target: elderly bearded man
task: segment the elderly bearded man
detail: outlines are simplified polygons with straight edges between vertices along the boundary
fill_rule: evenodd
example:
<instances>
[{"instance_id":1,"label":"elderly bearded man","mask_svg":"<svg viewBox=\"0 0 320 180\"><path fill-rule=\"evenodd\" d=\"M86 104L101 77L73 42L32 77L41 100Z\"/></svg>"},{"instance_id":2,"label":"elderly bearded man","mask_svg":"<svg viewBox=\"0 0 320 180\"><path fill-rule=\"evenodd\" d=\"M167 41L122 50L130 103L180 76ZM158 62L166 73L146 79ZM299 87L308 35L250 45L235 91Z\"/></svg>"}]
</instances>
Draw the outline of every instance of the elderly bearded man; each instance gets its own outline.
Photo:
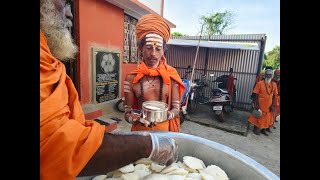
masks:
<instances>
[{"instance_id":1,"label":"elderly bearded man","mask_svg":"<svg viewBox=\"0 0 320 180\"><path fill-rule=\"evenodd\" d=\"M273 71L269 69L268 68L265 72L265 76L264 80L259 81L255 86L252 95L252 99L254 106L255 109L258 110L260 109L262 112L262 116L259 118L254 117L251 113L249 116L249 122L253 124L254 126L253 132L257 135L260 135L260 130L264 135L268 136L268 133L265 131L271 132L270 127L273 123L273 111L274 99L275 97L278 93L277 89L277 85L273 82L271 81L273 73Z\"/></svg>"},{"instance_id":2,"label":"elderly bearded man","mask_svg":"<svg viewBox=\"0 0 320 180\"><path fill-rule=\"evenodd\" d=\"M86 120L78 97L78 94L70 78L66 73L65 65L60 61L73 59L77 52L77 48L72 39L69 30L72 25L71 21L72 15L69 7L65 0L40 0L40 180L74 180L76 176L95 175L105 174L142 158L148 158L163 165L169 165L177 160L177 147L173 139L160 136L147 132L124 134L108 134L104 132L106 127L93 120Z\"/></svg>"}]
</instances>

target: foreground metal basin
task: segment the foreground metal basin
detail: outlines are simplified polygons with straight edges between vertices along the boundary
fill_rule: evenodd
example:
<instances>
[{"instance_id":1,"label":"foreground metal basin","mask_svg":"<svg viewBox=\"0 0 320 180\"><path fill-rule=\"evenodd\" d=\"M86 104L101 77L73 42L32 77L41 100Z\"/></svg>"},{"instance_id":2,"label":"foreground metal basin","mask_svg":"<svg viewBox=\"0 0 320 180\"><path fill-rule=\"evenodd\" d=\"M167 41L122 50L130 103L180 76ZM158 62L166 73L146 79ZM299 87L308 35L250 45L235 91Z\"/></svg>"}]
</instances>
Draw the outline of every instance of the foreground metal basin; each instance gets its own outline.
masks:
<instances>
[{"instance_id":1,"label":"foreground metal basin","mask_svg":"<svg viewBox=\"0 0 320 180\"><path fill-rule=\"evenodd\" d=\"M259 163L245 155L230 148L226 146L213 141L196 136L191 135L182 133L166 132L153 132L153 133L166 136L171 137L175 139L178 145L178 149L179 161L183 162L182 161L182 156L193 156L203 160L206 166L213 164L218 166L224 170L230 179L235 180L279 180L280 178L265 167ZM75 180L88 180L92 179L92 177L79 177Z\"/></svg>"}]
</instances>

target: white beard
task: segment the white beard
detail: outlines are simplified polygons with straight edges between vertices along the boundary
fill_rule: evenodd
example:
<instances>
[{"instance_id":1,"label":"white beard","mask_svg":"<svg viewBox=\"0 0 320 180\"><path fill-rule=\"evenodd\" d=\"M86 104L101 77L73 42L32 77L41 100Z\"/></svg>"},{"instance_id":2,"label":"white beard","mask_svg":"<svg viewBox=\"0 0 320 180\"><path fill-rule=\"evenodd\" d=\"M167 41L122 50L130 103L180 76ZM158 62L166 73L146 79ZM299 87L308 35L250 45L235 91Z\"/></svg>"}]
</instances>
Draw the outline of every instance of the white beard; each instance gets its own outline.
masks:
<instances>
[{"instance_id":1,"label":"white beard","mask_svg":"<svg viewBox=\"0 0 320 180\"><path fill-rule=\"evenodd\" d=\"M57 58L62 61L68 61L74 59L77 52L78 52L78 48L74 43L71 34L68 29L72 26L72 22L69 19L65 18L63 14L58 12L55 7L51 0L44 0L41 5L40 10L40 28L47 40L48 45L52 54Z\"/></svg>"},{"instance_id":2,"label":"white beard","mask_svg":"<svg viewBox=\"0 0 320 180\"><path fill-rule=\"evenodd\" d=\"M271 78L265 78L265 83L268 84L271 82Z\"/></svg>"}]
</instances>

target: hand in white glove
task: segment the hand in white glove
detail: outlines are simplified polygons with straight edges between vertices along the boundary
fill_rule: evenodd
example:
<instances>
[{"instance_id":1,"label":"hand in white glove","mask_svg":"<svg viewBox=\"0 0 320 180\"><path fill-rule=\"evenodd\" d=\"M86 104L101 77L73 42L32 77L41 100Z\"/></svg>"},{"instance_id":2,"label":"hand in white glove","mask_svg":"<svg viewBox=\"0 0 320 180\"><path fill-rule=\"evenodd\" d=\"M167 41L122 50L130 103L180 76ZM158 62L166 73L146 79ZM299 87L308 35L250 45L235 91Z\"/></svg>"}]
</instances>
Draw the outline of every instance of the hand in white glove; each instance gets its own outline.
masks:
<instances>
[{"instance_id":1,"label":"hand in white glove","mask_svg":"<svg viewBox=\"0 0 320 180\"><path fill-rule=\"evenodd\" d=\"M150 154L148 158L146 159L149 159L161 165L165 165L167 166L172 164L172 163L177 161L178 157L178 152L177 154L178 147L174 139L172 138L167 137L163 135L157 135L147 131L134 131L132 132L120 133L116 133L114 134L127 135L136 135L149 136L151 137L152 149Z\"/></svg>"},{"instance_id":2,"label":"hand in white glove","mask_svg":"<svg viewBox=\"0 0 320 180\"><path fill-rule=\"evenodd\" d=\"M177 154L178 147L174 139L164 136L160 136L150 133L151 138L152 142L152 151L149 157L148 158L155 162L159 163L160 165L164 165L168 166L177 161L178 157L178 152Z\"/></svg>"}]
</instances>

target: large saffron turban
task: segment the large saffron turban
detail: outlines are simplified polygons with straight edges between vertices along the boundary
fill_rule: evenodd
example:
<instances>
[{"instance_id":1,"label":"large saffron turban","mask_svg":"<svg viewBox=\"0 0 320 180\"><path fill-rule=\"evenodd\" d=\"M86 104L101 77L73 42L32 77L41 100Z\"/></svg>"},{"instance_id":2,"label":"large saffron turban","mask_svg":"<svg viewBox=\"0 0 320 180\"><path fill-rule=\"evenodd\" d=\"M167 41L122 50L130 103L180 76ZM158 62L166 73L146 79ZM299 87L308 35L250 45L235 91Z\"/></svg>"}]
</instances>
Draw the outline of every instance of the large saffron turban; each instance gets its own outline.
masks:
<instances>
[{"instance_id":1,"label":"large saffron turban","mask_svg":"<svg viewBox=\"0 0 320 180\"><path fill-rule=\"evenodd\" d=\"M155 33L163 37L167 43L170 37L170 29L169 25L165 22L164 18L158 15L154 14L148 14L143 16L138 20L138 21L136 25L136 34L139 41L141 41L147 34L151 33Z\"/></svg>"}]
</instances>

